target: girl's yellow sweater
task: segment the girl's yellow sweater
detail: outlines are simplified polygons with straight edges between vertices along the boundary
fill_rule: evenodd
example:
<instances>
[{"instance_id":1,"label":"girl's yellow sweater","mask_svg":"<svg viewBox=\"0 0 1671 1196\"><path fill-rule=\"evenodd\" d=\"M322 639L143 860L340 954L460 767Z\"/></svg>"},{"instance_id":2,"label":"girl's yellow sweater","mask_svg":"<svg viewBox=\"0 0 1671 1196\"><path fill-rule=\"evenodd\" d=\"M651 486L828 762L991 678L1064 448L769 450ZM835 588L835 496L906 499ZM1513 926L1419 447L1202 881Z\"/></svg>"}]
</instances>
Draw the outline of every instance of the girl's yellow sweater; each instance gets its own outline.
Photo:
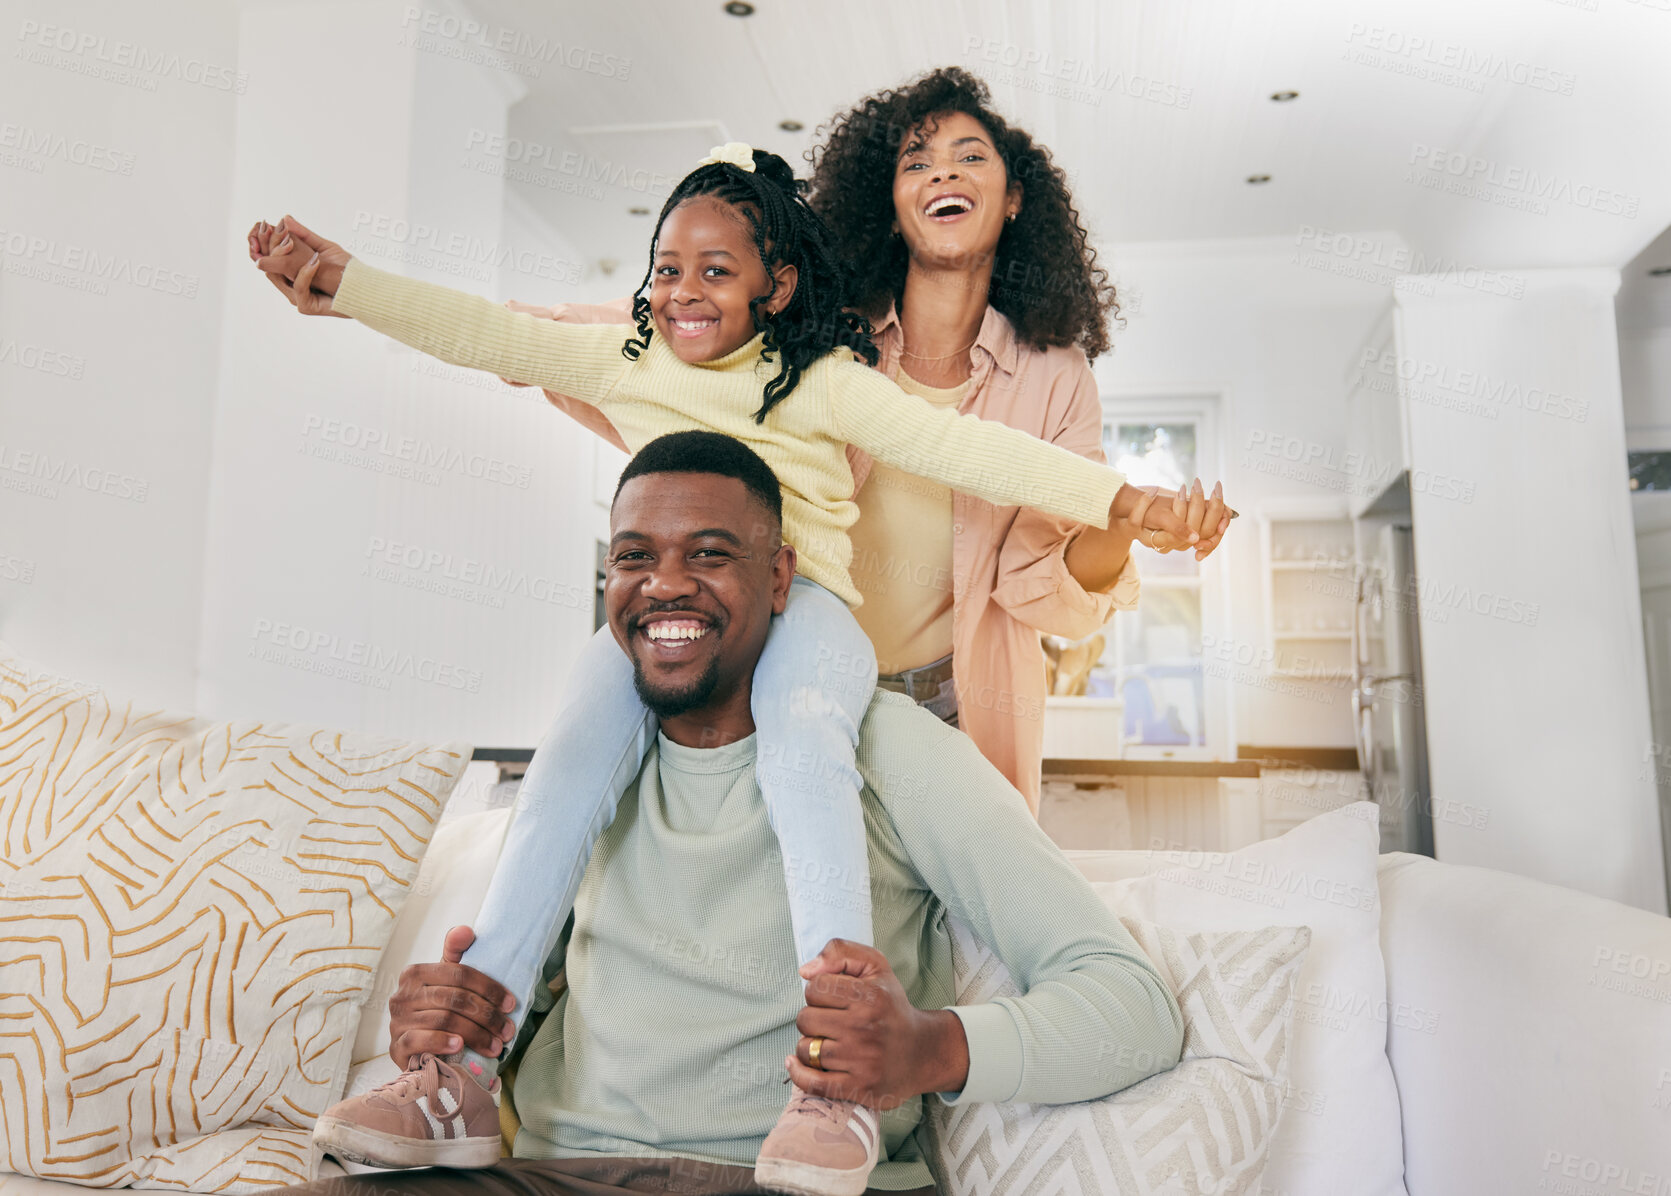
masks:
<instances>
[{"instance_id":1,"label":"girl's yellow sweater","mask_svg":"<svg viewBox=\"0 0 1671 1196\"><path fill-rule=\"evenodd\" d=\"M903 390L844 350L833 351L806 369L796 389L759 424L753 417L779 364L761 360L761 336L722 358L694 365L681 361L658 334L635 362L621 355L626 333L620 325L579 325L540 319L465 293L381 271L356 258L347 265L333 301L334 310L443 361L556 391L596 406L606 414L632 452L664 433L701 428L731 435L752 447L773 469L783 490L784 537L799 553L799 571L857 607L861 600L849 574L853 549L847 532L858 516L845 449L850 442L881 462L1003 506L1026 506L1102 528L1124 475L1005 425L937 407Z\"/></svg>"}]
</instances>

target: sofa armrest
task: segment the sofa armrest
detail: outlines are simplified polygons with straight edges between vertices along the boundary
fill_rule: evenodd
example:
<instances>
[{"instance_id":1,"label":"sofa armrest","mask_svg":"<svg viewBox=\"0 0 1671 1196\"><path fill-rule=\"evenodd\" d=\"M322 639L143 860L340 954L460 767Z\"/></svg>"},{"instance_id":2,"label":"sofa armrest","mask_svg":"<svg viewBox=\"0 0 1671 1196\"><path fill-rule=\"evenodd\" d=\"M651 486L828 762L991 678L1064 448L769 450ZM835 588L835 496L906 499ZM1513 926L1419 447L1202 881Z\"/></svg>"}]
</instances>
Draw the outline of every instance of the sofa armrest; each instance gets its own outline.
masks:
<instances>
[{"instance_id":1,"label":"sofa armrest","mask_svg":"<svg viewBox=\"0 0 1671 1196\"><path fill-rule=\"evenodd\" d=\"M1403 1113L1406 1183L1411 1196L1474 1196L1486 1192L1575 1191L1671 1191L1671 919L1579 892L1488 869L1441 863L1397 852L1380 860L1381 936L1386 965L1388 1046Z\"/></svg>"}]
</instances>

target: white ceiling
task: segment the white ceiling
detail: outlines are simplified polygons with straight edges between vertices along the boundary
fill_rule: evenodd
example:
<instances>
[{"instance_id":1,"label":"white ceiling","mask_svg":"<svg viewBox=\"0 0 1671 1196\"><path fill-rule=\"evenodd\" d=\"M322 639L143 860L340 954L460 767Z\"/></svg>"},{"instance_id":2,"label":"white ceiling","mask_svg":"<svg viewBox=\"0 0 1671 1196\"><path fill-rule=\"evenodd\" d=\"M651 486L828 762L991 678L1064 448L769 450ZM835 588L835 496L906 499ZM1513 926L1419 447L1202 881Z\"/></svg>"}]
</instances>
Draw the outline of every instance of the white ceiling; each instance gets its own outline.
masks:
<instances>
[{"instance_id":1,"label":"white ceiling","mask_svg":"<svg viewBox=\"0 0 1671 1196\"><path fill-rule=\"evenodd\" d=\"M1503 269L1629 263L1671 220L1671 11L1657 0L1015 0L757 0L754 16L726 15L719 0L640 0L605 3L469 0L469 7L491 26L630 61L627 79L547 61L513 110L511 133L586 158L519 192L593 259L616 258L639 272L650 220L627 214L633 205L658 209L668 187L722 134L781 152L800 167L817 125L864 94L941 64L964 64L990 80L998 107L1051 148L1071 177L1078 206L1097 240L1115 244L1299 237L1302 229L1379 230L1435 264ZM1517 182L1488 187L1483 199L1426 189L1413 161L1421 145L1468 156L1503 178L1535 174L1562 190L1531 212L1508 205L1529 198ZM1163 102L1126 94L1151 79ZM609 175L638 171L640 187L612 185ZM1302 93L1290 104L1267 99L1282 88ZM1451 63L1449 80L1416 77ZM784 118L805 122L800 134L777 129ZM1273 176L1263 187L1244 182L1254 172ZM1597 210L1634 202L1635 215Z\"/></svg>"}]
</instances>

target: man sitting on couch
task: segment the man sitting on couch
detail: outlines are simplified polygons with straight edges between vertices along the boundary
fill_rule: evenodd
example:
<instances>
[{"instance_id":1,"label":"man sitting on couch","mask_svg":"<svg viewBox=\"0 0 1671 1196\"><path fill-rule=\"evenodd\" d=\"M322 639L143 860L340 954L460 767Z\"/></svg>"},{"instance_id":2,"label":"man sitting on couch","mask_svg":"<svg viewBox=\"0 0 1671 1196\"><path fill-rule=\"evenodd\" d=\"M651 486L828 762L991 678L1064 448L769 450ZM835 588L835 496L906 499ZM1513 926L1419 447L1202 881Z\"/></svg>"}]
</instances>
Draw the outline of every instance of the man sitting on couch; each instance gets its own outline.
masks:
<instances>
[{"instance_id":1,"label":"man sitting on couch","mask_svg":"<svg viewBox=\"0 0 1671 1196\"><path fill-rule=\"evenodd\" d=\"M702 1194L755 1191L752 1167L792 1080L803 1090L807 1128L824 1155L841 1138L867 1170L876 1123L838 1114L830 1098L881 1108L882 1163L870 1178L873 1189L919 1190L932 1182L913 1137L928 1092L948 1101L1070 1102L1105 1096L1177 1063L1183 1024L1176 1002L1144 954L1032 819L1023 799L964 736L901 696L878 691L859 733L876 949L836 939L824 953L826 973L799 984L780 852L756 782L750 683L774 613L782 611L795 568L795 549L781 542L781 492L768 466L740 440L690 431L652 441L627 466L614 499L606 603L610 628L633 662L640 692L661 718L660 737L595 848L576 903L572 933L548 962L548 976L565 963L566 991L526 1044L515 1082L516 1156L485 1169L412 1171L311 1184L314 1193L348 1196L383 1187L410 1196L458 1190L528 1194L641 1190ZM467 1046L493 1057L508 1045L510 996L488 976L456 962L470 932L455 928L445 962L408 968L391 1003L391 1054L402 1067L423 1055L422 1077L379 1090L391 1123L437 1126L442 1136L497 1133L492 1099L443 1058ZM1026 995L955 1007L946 912L965 919L1007 965ZM675 660L647 651L633 632L644 615L680 610L702 617L712 629Z\"/></svg>"}]
</instances>

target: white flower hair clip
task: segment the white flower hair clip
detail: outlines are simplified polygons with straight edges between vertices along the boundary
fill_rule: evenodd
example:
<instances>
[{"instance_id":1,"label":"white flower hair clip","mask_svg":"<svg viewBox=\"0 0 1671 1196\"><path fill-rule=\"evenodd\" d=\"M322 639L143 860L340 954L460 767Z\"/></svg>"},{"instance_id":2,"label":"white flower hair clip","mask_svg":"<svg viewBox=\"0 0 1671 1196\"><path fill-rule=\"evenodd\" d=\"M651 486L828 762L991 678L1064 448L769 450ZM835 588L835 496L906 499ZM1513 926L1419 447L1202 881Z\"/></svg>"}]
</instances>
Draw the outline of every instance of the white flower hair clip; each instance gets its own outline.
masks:
<instances>
[{"instance_id":1,"label":"white flower hair clip","mask_svg":"<svg viewBox=\"0 0 1671 1196\"><path fill-rule=\"evenodd\" d=\"M720 164L729 164L751 173L755 170L752 147L746 143L734 141L720 146L712 147L708 155L701 159L697 165Z\"/></svg>"}]
</instances>

